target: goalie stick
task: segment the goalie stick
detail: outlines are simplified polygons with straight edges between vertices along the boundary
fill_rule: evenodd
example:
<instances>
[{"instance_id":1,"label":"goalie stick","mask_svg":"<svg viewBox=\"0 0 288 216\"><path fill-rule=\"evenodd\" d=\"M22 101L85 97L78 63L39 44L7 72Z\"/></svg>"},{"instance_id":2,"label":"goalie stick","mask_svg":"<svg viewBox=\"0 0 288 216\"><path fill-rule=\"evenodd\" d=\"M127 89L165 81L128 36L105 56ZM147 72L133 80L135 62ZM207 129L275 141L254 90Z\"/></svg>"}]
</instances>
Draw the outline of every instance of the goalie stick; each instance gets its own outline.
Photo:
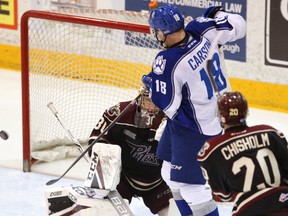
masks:
<instances>
[{"instance_id":1,"label":"goalie stick","mask_svg":"<svg viewBox=\"0 0 288 216\"><path fill-rule=\"evenodd\" d=\"M112 192L111 190L107 196L109 200L117 212L120 216L132 216L134 215L128 205L127 205L122 197L117 190L113 190Z\"/></svg>"},{"instance_id":2,"label":"goalie stick","mask_svg":"<svg viewBox=\"0 0 288 216\"><path fill-rule=\"evenodd\" d=\"M109 191L109 192L107 196L110 202L114 208L120 216L133 216L133 214L128 205L127 205L122 197L117 190ZM47 106L51 111L57 119L58 121L68 134L71 139L81 153L85 152L82 146L72 133L71 131L65 123L63 119L59 116L59 113L52 102L51 102L47 104ZM99 188L101 189L105 189L105 187L104 180L102 172L101 165L98 155L97 156L97 161L96 170L97 168L96 176L98 183ZM89 161L87 157L86 158L86 160L89 164ZM83 157L87 156L87 154L82 156L85 156Z\"/></svg>"},{"instance_id":3,"label":"goalie stick","mask_svg":"<svg viewBox=\"0 0 288 216\"><path fill-rule=\"evenodd\" d=\"M54 102L49 102L47 105L48 109L49 108L56 118L61 125L69 136L78 149L81 154L84 150L82 146L79 141L75 138L70 130L67 126L63 119L59 116L59 114L58 109L57 111L53 103ZM89 164L89 157L90 156L86 155L84 157Z\"/></svg>"},{"instance_id":4,"label":"goalie stick","mask_svg":"<svg viewBox=\"0 0 288 216\"><path fill-rule=\"evenodd\" d=\"M48 102L47 106L51 111L57 119L58 121L64 129L78 149L81 154L84 150L82 146L79 141L75 138L71 131L68 127L64 121L59 115L59 113L52 102ZM104 181L101 168L101 163L100 163L98 155L96 155L97 157L96 163L96 168L98 172L96 172L96 175L98 186L100 189L104 189L105 188ZM88 164L90 162L90 158L87 153L84 156Z\"/></svg>"},{"instance_id":5,"label":"goalie stick","mask_svg":"<svg viewBox=\"0 0 288 216\"><path fill-rule=\"evenodd\" d=\"M55 183L64 177L74 166L86 153L92 149L93 145L99 141L104 135L107 131L111 129L116 122L121 118L122 118L125 113L131 108L131 106L135 104L142 94L142 90L135 99L131 101L125 109L110 123L96 139L82 152L80 156L78 156L78 157L59 178L55 179L53 179L47 182L46 185L51 185Z\"/></svg>"}]
</instances>

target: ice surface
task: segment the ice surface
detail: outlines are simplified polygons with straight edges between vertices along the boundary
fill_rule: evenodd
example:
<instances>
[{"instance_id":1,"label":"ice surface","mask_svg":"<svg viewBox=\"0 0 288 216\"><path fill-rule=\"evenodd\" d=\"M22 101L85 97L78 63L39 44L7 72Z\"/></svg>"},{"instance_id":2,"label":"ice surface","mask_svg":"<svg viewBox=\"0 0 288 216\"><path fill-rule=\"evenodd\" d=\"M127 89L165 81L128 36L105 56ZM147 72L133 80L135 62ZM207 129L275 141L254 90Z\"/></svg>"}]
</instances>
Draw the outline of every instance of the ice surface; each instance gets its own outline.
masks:
<instances>
[{"instance_id":1,"label":"ice surface","mask_svg":"<svg viewBox=\"0 0 288 216\"><path fill-rule=\"evenodd\" d=\"M73 160L60 161L48 165L44 163L36 165L32 173L22 173L22 125L21 102L21 73L17 72L0 69L0 92L1 96L0 105L0 130L4 130L8 132L10 136L7 141L0 139L1 152L0 150L0 189L1 193L0 200L0 216L42 216L46 215L46 206L43 192L47 189L46 182L56 177L51 175L53 173L58 175L63 173L71 164ZM288 114L250 108L250 115L248 119L248 124L251 125L264 123L269 124L283 132L288 137L287 123L288 121ZM71 173L50 187L58 186L83 185L85 176L85 169L80 170L83 163L80 162ZM136 216L149 216L153 215L140 199L134 198L130 207ZM220 216L230 216L231 206L219 205Z\"/></svg>"}]
</instances>

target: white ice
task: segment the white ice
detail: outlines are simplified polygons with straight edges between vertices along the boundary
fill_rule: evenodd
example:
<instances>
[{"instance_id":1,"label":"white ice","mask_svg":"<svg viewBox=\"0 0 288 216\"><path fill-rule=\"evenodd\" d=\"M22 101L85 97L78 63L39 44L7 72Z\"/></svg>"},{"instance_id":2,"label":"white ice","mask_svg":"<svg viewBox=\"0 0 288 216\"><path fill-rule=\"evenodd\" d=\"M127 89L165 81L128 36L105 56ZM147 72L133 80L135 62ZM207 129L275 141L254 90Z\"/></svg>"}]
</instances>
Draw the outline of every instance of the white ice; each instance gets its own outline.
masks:
<instances>
[{"instance_id":1,"label":"white ice","mask_svg":"<svg viewBox=\"0 0 288 216\"><path fill-rule=\"evenodd\" d=\"M47 189L46 182L56 177L52 173L63 173L74 160L69 160L65 162L58 162L55 164L38 166L37 172L25 173L22 172L22 125L21 102L21 73L17 72L0 69L0 130L4 130L8 132L10 136L6 141L0 139L1 150L0 155L0 216L42 216L46 215L46 206L43 192ZM268 124L282 131L288 138L288 114L252 108L250 108L250 114L248 120L248 125L263 124ZM154 215L144 205L141 199L135 198L130 206L135 216L149 216ZM83 180L75 180L72 175L67 175L66 178L62 179L50 187L77 185L83 186ZM231 208L228 206L219 206L220 216L229 216ZM50 175L42 173L51 173Z\"/></svg>"}]
</instances>

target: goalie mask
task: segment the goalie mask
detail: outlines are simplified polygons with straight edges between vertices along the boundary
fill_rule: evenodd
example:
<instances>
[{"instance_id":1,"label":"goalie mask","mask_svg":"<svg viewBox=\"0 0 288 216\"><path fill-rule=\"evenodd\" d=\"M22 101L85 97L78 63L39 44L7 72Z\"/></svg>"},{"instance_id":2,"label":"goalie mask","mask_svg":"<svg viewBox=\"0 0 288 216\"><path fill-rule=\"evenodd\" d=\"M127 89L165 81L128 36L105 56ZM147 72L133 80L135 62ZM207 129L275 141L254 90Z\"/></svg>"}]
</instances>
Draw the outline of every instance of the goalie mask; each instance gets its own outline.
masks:
<instances>
[{"instance_id":1,"label":"goalie mask","mask_svg":"<svg viewBox=\"0 0 288 216\"><path fill-rule=\"evenodd\" d=\"M150 91L146 90L144 92L138 100L137 103L137 111L135 117L135 125L142 128L146 128L151 126L155 117L160 111L158 107L152 102L149 96L149 92Z\"/></svg>"},{"instance_id":2,"label":"goalie mask","mask_svg":"<svg viewBox=\"0 0 288 216\"><path fill-rule=\"evenodd\" d=\"M246 120L248 113L248 106L246 98L239 92L227 92L220 96L218 100L218 115L222 126L224 125L222 124L235 125L244 125L246 124Z\"/></svg>"}]
</instances>

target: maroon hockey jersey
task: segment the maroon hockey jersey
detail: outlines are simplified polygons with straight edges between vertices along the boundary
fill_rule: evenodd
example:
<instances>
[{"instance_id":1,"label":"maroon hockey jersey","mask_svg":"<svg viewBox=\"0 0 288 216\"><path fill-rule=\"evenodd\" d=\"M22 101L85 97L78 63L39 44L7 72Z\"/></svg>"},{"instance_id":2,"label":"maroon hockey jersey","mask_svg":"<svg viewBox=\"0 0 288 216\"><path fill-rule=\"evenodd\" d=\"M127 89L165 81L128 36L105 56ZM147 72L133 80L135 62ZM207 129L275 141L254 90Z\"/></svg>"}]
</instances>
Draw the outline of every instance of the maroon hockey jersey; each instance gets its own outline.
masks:
<instances>
[{"instance_id":1,"label":"maroon hockey jersey","mask_svg":"<svg viewBox=\"0 0 288 216\"><path fill-rule=\"evenodd\" d=\"M162 162L155 154L158 143L154 138L156 131L164 116L164 113L160 112L157 114L150 117L135 118L138 107L137 105L133 105L129 111L122 117L115 124L103 137L103 141L113 144L116 144L120 146L122 151L122 171L129 177L130 177L144 181L152 182L161 178L161 170ZM131 101L126 102L122 102L117 105L110 108L105 111L95 128L93 130L90 136L89 143L92 143L97 137L127 106ZM140 119L150 121L147 125L152 124L148 127L142 127L136 122Z\"/></svg>"},{"instance_id":2,"label":"maroon hockey jersey","mask_svg":"<svg viewBox=\"0 0 288 216\"><path fill-rule=\"evenodd\" d=\"M227 129L223 135L214 138L205 143L198 155L198 159L204 175L211 187L216 200L235 203L232 214L236 216L263 215L275 210L280 209L287 212L272 215L288 215L288 211L284 210L288 207L288 156L287 141L282 133L270 126L266 125L252 126L254 127L240 126Z\"/></svg>"}]
</instances>

